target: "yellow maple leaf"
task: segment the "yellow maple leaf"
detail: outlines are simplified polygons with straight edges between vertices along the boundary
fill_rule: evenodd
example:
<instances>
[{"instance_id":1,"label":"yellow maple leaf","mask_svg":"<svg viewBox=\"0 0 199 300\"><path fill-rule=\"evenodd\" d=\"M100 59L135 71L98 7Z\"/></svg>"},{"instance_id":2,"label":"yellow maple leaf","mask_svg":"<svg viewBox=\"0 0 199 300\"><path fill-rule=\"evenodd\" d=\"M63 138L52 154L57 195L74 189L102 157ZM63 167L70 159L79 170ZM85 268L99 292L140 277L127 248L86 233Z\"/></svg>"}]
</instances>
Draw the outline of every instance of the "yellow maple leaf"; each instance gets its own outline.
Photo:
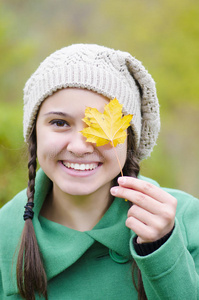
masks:
<instances>
[{"instance_id":1,"label":"yellow maple leaf","mask_svg":"<svg viewBox=\"0 0 199 300\"><path fill-rule=\"evenodd\" d=\"M129 114L130 115L123 116L122 110L122 106L116 98L115 98L106 105L105 104L104 113L100 113L96 108L87 107L85 111L85 116L83 120L88 126L81 131L82 135L87 138L86 142L96 143L96 146L102 146L110 142L115 151L116 156L120 169L121 175L123 176L121 165L115 148L118 144L124 143L127 136L126 129L130 126L130 122L133 116Z\"/></svg>"},{"instance_id":2,"label":"yellow maple leaf","mask_svg":"<svg viewBox=\"0 0 199 300\"><path fill-rule=\"evenodd\" d=\"M96 143L96 146L101 146L109 143L109 141L114 148L119 144L124 143L127 136L126 129L130 126L130 122L133 116L129 114L130 115L123 116L122 111L122 106L116 98L115 98L106 105L105 104L104 113L100 113L96 108L87 107L85 111L85 118L82 120L89 126L81 131L82 135L87 138L86 142Z\"/></svg>"}]
</instances>

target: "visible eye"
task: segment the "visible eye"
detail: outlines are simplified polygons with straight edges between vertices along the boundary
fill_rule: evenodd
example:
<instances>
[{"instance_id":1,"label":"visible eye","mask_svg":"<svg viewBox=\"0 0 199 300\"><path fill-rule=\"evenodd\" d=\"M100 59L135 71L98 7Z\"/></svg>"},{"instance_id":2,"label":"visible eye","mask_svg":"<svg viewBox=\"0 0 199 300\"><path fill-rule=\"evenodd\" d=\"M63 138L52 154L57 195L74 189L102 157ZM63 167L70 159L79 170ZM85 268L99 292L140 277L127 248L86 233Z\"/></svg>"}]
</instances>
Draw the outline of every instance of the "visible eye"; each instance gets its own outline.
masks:
<instances>
[{"instance_id":1,"label":"visible eye","mask_svg":"<svg viewBox=\"0 0 199 300\"><path fill-rule=\"evenodd\" d=\"M68 127L69 125L65 120L57 119L53 120L52 119L49 123L52 125L55 125L57 127Z\"/></svg>"}]
</instances>

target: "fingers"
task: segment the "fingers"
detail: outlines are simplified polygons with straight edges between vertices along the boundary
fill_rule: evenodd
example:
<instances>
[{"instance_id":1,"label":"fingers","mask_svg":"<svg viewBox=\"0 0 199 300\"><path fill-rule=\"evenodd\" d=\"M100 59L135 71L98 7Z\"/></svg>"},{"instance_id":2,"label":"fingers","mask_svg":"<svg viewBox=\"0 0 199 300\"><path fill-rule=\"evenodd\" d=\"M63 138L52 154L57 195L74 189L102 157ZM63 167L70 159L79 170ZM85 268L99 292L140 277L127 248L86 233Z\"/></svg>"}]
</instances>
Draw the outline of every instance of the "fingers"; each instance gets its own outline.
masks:
<instances>
[{"instance_id":1,"label":"fingers","mask_svg":"<svg viewBox=\"0 0 199 300\"><path fill-rule=\"evenodd\" d=\"M137 239L137 243L149 243L155 241L159 239L163 236L166 235L167 232L161 236L159 233L159 231L156 231L155 228L149 226L145 224L139 220L133 217L129 217L126 221L126 226L136 233L138 237ZM170 232L170 231L171 230L167 231Z\"/></svg>"},{"instance_id":2,"label":"fingers","mask_svg":"<svg viewBox=\"0 0 199 300\"><path fill-rule=\"evenodd\" d=\"M119 187L116 187L117 191L120 195L121 196L117 196L128 200L133 202L130 195L131 193L128 191L135 190L145 195L149 196L159 202L164 203L165 201L170 204L175 206L177 204L175 198L160 188L146 181L131 177L121 177L119 178L118 179ZM118 189L121 187L125 188L123 189ZM111 192L112 194L112 190L111 188Z\"/></svg>"},{"instance_id":3,"label":"fingers","mask_svg":"<svg viewBox=\"0 0 199 300\"><path fill-rule=\"evenodd\" d=\"M114 195L120 198L122 198L126 199L140 207L141 207L151 213L156 214L158 213L161 207L161 203L157 201L149 196L135 190L133 190L121 187L116 187L116 190L112 189L111 190L112 196L114 192L115 193Z\"/></svg>"},{"instance_id":4,"label":"fingers","mask_svg":"<svg viewBox=\"0 0 199 300\"><path fill-rule=\"evenodd\" d=\"M168 218L165 218L161 211L157 214L153 214L136 205L134 205L129 209L126 222L126 226L128 227L135 232L138 236L140 241L145 242L150 242L158 240L172 230L174 226L174 223L175 213L173 218L173 213L172 212L171 217L168 213Z\"/></svg>"},{"instance_id":5,"label":"fingers","mask_svg":"<svg viewBox=\"0 0 199 300\"><path fill-rule=\"evenodd\" d=\"M139 179L134 178L130 177L120 177L118 180L119 186L111 188L111 194L114 196L126 199L133 203L133 204L129 210L126 222L126 226L135 232L138 236L138 242L151 242L159 239L168 233L173 229L174 225L175 215L177 203L177 200L172 196L160 188L152 184Z\"/></svg>"}]
</instances>

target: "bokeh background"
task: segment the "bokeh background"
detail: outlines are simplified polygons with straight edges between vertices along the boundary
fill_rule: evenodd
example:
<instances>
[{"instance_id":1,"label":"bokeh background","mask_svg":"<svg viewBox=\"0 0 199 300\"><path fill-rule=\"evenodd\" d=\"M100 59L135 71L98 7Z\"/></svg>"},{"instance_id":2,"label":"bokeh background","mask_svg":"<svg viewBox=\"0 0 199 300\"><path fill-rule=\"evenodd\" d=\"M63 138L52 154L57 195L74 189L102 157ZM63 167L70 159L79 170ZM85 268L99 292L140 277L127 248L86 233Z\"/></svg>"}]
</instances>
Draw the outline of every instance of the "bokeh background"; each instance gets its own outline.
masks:
<instances>
[{"instance_id":1,"label":"bokeh background","mask_svg":"<svg viewBox=\"0 0 199 300\"><path fill-rule=\"evenodd\" d=\"M153 0L45 0L1 0L0 7L0 207L27 185L27 149L23 141L22 128L23 102L23 89L25 82L46 56L57 49L73 43L95 43L122 50L127 51L143 62L144 66L149 70L156 82L161 109L162 124L157 146L149 159L143 162L141 166L142 174L151 177L156 180L163 186L181 189L198 197L199 193L199 55L199 0L169 0L165 1Z\"/></svg>"}]
</instances>

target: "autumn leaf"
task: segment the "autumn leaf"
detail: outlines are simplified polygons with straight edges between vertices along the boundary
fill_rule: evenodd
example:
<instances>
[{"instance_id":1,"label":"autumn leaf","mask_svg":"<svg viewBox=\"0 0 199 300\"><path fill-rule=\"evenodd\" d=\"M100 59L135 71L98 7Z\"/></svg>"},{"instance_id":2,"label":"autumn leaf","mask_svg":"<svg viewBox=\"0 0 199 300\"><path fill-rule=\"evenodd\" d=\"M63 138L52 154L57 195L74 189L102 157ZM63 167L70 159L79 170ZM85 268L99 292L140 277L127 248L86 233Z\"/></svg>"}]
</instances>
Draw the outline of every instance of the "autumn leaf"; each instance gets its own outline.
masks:
<instances>
[{"instance_id":1,"label":"autumn leaf","mask_svg":"<svg viewBox=\"0 0 199 300\"><path fill-rule=\"evenodd\" d=\"M129 115L123 116L122 111L122 106L116 98L115 98L106 105L105 104L104 113L100 113L96 108L87 107L85 111L85 118L82 120L89 126L81 131L82 135L87 138L87 142L96 143L96 146L101 146L109 143L110 142L112 146L116 147L119 144L123 144L127 136L126 129L130 126L130 122L133 116Z\"/></svg>"},{"instance_id":2,"label":"autumn leaf","mask_svg":"<svg viewBox=\"0 0 199 300\"><path fill-rule=\"evenodd\" d=\"M115 148L118 144L124 143L127 136L126 129L130 126L130 122L133 116L129 114L130 115L123 116L122 110L122 106L116 98L115 98L106 105L105 104L104 113L100 113L96 108L87 107L85 111L85 116L83 120L88 126L81 131L82 135L87 138L86 142L96 143L96 146L102 146L109 143ZM122 176L123 176L120 163L116 152L115 150L116 155L120 168Z\"/></svg>"}]
</instances>

